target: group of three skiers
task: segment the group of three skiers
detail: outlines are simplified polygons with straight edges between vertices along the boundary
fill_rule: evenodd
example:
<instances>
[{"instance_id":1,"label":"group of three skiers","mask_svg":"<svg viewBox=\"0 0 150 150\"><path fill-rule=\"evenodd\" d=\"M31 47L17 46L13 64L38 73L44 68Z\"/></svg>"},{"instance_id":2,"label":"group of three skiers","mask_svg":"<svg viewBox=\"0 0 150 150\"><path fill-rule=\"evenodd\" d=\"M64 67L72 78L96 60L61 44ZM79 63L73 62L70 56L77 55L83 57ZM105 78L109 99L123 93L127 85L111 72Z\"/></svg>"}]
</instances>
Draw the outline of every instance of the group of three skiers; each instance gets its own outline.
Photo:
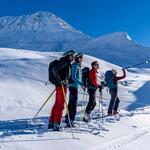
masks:
<instances>
[{"instance_id":1,"label":"group of three skiers","mask_svg":"<svg viewBox=\"0 0 150 150\"><path fill-rule=\"evenodd\" d=\"M84 88L83 89L87 86L89 97L89 101L85 110L84 115L83 121L84 121L88 122L90 119L90 115L93 109L95 108L96 104L96 92L98 88L101 93L103 87L98 83L97 76L98 71L99 67L98 61L95 61L91 63L91 70L89 70L88 75L88 86L83 83L82 79L81 64L83 60L83 54L78 52L75 56L75 52L72 50L68 50L70 51L65 52L62 58L51 63L49 67L49 79L56 87L56 98L55 102L51 111L51 115L50 115L48 127L49 129L53 129L55 131L59 131L63 113L66 94L67 92L67 87L69 87L69 96L68 111L65 117L66 128L67 127L69 127L74 126L74 122L76 113L78 96L78 90L80 86ZM117 81L121 79L125 78L126 74L124 68L123 71L123 76L119 77L116 76L117 72L115 69L111 70L113 77L113 85L114 86L110 87L108 85L111 98L108 110L108 115L112 115L117 113L117 111L119 104L119 99L117 96ZM104 84L108 84L110 83L106 83Z\"/></svg>"}]
</instances>

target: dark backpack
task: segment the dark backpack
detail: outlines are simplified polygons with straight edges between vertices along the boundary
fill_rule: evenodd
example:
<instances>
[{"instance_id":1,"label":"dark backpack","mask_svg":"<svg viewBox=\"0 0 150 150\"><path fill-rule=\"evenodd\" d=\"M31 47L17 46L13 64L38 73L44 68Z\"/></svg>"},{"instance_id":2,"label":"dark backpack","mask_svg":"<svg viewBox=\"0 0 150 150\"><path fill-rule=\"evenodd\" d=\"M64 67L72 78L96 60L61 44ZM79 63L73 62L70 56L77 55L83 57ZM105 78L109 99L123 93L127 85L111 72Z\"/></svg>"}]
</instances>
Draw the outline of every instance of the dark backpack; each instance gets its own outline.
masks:
<instances>
[{"instance_id":1,"label":"dark backpack","mask_svg":"<svg viewBox=\"0 0 150 150\"><path fill-rule=\"evenodd\" d=\"M87 67L84 67L82 70L82 82L84 86L88 86L89 84L89 70L91 70Z\"/></svg>"},{"instance_id":2,"label":"dark backpack","mask_svg":"<svg viewBox=\"0 0 150 150\"><path fill-rule=\"evenodd\" d=\"M56 85L57 83L57 82L54 76L52 71L53 67L59 63L59 60L56 60L52 61L49 65L49 70L48 68L49 74L49 80L52 84Z\"/></svg>"},{"instance_id":3,"label":"dark backpack","mask_svg":"<svg viewBox=\"0 0 150 150\"><path fill-rule=\"evenodd\" d=\"M106 70L105 76L105 80L106 86L110 89L116 88L116 85L114 83L114 75L112 71L113 70L108 70L107 72Z\"/></svg>"}]
</instances>

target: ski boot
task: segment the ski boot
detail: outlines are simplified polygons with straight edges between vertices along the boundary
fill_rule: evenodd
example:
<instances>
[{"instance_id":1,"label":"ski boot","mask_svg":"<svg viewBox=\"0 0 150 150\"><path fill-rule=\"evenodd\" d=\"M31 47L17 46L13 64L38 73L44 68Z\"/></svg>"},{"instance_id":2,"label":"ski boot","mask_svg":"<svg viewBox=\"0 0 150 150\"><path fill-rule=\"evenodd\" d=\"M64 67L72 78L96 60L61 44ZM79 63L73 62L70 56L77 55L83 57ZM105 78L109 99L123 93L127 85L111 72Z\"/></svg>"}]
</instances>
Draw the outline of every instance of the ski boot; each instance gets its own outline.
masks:
<instances>
[{"instance_id":1,"label":"ski boot","mask_svg":"<svg viewBox=\"0 0 150 150\"><path fill-rule=\"evenodd\" d=\"M54 123L53 131L60 131L60 124L58 123Z\"/></svg>"}]
</instances>

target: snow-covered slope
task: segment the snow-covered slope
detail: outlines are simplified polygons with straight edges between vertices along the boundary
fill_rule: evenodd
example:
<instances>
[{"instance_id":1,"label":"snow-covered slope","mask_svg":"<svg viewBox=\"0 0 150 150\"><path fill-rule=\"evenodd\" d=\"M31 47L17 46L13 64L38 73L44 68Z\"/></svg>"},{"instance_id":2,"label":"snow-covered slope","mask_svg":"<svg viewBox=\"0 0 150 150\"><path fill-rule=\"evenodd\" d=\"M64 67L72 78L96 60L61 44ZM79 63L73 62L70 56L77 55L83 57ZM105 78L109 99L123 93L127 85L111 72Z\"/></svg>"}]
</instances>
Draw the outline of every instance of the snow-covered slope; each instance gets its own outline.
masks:
<instances>
[{"instance_id":1,"label":"snow-covered slope","mask_svg":"<svg viewBox=\"0 0 150 150\"><path fill-rule=\"evenodd\" d=\"M0 72L1 76L0 80L1 90L0 98L1 100L0 109L1 113L0 114L0 118L3 119L12 118L17 118L28 117L32 117L33 115L42 103L48 96L49 94L55 88L51 85L47 86L42 82L37 82L37 81L24 78L15 75L26 76L30 78L38 79L46 82L48 78L48 66L49 62L61 56L61 53L53 52L37 52L22 50L11 49L1 48L0 51ZM93 58L89 56L86 56L83 65L86 66L90 66L90 63L97 58ZM104 69L108 68L107 65L110 67L114 65L107 63L103 61L100 61ZM49 113L49 107L47 107L46 114ZM7 110L7 115L6 113Z\"/></svg>"},{"instance_id":2,"label":"snow-covered slope","mask_svg":"<svg viewBox=\"0 0 150 150\"><path fill-rule=\"evenodd\" d=\"M150 85L149 83L150 77L149 78L150 69L145 69L139 70L134 68L132 71L127 73L127 78L119 84L120 89L118 95L121 101L120 106L123 110L119 110L122 116L117 118L105 118L103 126L101 123L102 119L93 119L91 123L88 124L84 123L73 129L75 138L79 138L78 140L71 138L71 129L65 129L61 132L48 132L47 129L48 119L51 108L55 98L53 96L42 110L34 123L31 119L55 87L52 85L45 85L44 82L47 81L47 70L49 62L61 56L63 53L51 52L39 52L23 50L0 48L0 54L0 97L1 101L0 106L0 149L5 150L14 150L18 149L31 150L42 150L40 149L48 150L50 149L55 150L59 149L66 150L70 150L103 149L109 150L112 149L118 149L120 150L128 148L128 150L140 150L141 146L146 150L148 150L150 134L150 130L149 126L150 122L150 107L143 107L144 106L150 104L149 100L149 91L144 89ZM121 68L117 66L99 59L86 55L84 58L83 66L90 66L91 61L98 60L101 65L101 69L100 76L108 69L114 68L118 70L118 75L122 73ZM109 95L105 88L103 92L104 111L107 110ZM80 89L77 118L78 120L80 113L83 95ZM98 109L98 104L92 115L92 117L97 116ZM124 111L132 104L132 112ZM37 127L37 123L43 124L43 127ZM99 97L97 99L97 105L100 98ZM85 99L84 104L87 103L87 99ZM142 107L136 110L133 110L138 107ZM33 80L37 79L41 81Z\"/></svg>"},{"instance_id":3,"label":"snow-covered slope","mask_svg":"<svg viewBox=\"0 0 150 150\"><path fill-rule=\"evenodd\" d=\"M48 66L49 62L55 59L60 57L63 53L51 52L39 52L23 50L12 49L0 48L0 72L1 76L0 81L1 87L1 92L0 97L1 101L0 110L1 110L0 117L6 120L9 114L11 119L13 115L18 118L25 116L26 117L31 113L33 115L38 107L54 88L53 85L45 86L46 85L42 82L46 82L48 78ZM149 104L148 99L150 98L148 90L145 90L145 88L149 87L149 83L150 77L149 78L150 69L133 69L132 72L127 72L127 79L123 82L121 82L120 87L119 97L123 100L122 105L121 103L122 108L127 108L129 105L130 111L140 106L133 103L130 107L130 102L135 102L135 101L143 103ZM91 62L95 60L99 61L100 65L100 76L103 76L104 72L109 69L113 68L118 70L118 75L123 74L120 67L91 56L85 55L84 60L82 66L90 66ZM105 89L104 92L104 98L109 99L109 95ZM12 110L20 113L16 116L16 113L12 113ZM30 108L34 108L30 111L23 111ZM23 78L18 76L24 76L32 79ZM31 78L41 80L38 82ZM4 110L8 113L6 115ZM109 102L106 100L106 104Z\"/></svg>"}]
</instances>

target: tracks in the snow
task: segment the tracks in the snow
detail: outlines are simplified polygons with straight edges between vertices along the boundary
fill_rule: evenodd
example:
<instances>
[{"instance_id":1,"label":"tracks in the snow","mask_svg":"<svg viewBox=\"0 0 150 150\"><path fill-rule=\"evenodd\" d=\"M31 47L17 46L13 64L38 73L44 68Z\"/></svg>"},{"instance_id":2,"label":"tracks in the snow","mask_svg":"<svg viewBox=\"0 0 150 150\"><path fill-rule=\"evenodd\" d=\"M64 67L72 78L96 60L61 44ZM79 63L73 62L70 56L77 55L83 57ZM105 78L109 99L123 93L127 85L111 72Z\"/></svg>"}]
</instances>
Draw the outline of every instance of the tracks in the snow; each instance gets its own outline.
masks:
<instances>
[{"instance_id":1,"label":"tracks in the snow","mask_svg":"<svg viewBox=\"0 0 150 150\"><path fill-rule=\"evenodd\" d=\"M148 128L143 128L138 130L135 132L131 134L125 135L124 136L109 140L110 141L102 143L98 146L94 147L92 147L92 150L116 150L122 147L123 146L130 144L130 143L135 141L136 140L137 140L150 132L150 127L146 127Z\"/></svg>"}]
</instances>

